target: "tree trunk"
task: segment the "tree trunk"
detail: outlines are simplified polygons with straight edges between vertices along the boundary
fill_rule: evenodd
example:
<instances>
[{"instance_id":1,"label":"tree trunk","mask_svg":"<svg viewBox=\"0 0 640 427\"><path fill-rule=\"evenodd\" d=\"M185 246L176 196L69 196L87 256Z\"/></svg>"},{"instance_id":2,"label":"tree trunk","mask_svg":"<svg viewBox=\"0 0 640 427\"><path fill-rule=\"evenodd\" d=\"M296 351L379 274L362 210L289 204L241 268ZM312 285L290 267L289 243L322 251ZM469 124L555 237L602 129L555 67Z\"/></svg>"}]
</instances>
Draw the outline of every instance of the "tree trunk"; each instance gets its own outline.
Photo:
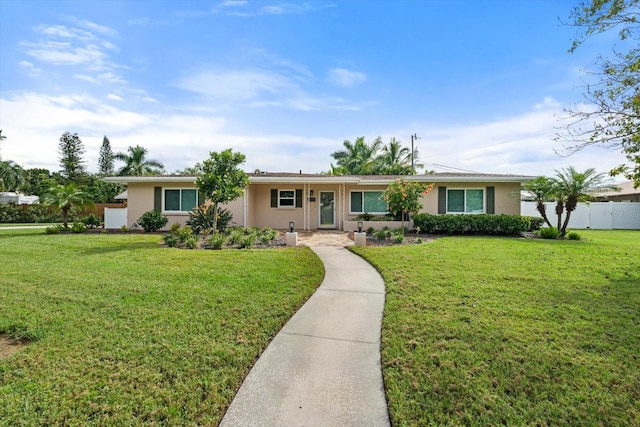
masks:
<instances>
[{"instance_id":1,"label":"tree trunk","mask_svg":"<svg viewBox=\"0 0 640 427\"><path fill-rule=\"evenodd\" d=\"M62 216L64 228L67 229L68 229L68 219L69 207L65 207L61 209Z\"/></svg>"},{"instance_id":2,"label":"tree trunk","mask_svg":"<svg viewBox=\"0 0 640 427\"><path fill-rule=\"evenodd\" d=\"M217 231L218 215L218 204L219 203L215 202L213 204L213 209L214 213L213 218L213 233L214 235L217 234L218 230Z\"/></svg>"},{"instance_id":3,"label":"tree trunk","mask_svg":"<svg viewBox=\"0 0 640 427\"><path fill-rule=\"evenodd\" d=\"M572 210L567 209L566 213L566 217L561 229L559 237L564 238L566 233L566 229L567 229Z\"/></svg>"},{"instance_id":4,"label":"tree trunk","mask_svg":"<svg viewBox=\"0 0 640 427\"><path fill-rule=\"evenodd\" d=\"M557 203L556 207L557 221L557 230L561 230L562 218L562 214L564 211L564 204L562 200L558 200Z\"/></svg>"},{"instance_id":5,"label":"tree trunk","mask_svg":"<svg viewBox=\"0 0 640 427\"><path fill-rule=\"evenodd\" d=\"M553 227L549 220L546 214L546 207L544 204L544 202L538 201L536 207L541 216L549 227Z\"/></svg>"}]
</instances>

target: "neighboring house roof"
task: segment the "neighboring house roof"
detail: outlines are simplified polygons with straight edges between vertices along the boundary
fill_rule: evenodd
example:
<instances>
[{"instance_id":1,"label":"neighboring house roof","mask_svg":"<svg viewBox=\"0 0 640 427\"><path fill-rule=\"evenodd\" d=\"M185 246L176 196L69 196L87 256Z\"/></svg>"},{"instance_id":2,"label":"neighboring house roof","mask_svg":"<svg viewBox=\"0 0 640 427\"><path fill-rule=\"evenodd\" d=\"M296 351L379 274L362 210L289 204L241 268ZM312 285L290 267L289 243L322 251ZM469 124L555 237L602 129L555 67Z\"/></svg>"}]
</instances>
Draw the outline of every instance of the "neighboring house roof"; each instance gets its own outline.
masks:
<instances>
[{"instance_id":1,"label":"neighboring house roof","mask_svg":"<svg viewBox=\"0 0 640 427\"><path fill-rule=\"evenodd\" d=\"M124 200L128 199L128 193L126 189L125 191L119 194L114 197L115 200Z\"/></svg>"},{"instance_id":2,"label":"neighboring house roof","mask_svg":"<svg viewBox=\"0 0 640 427\"><path fill-rule=\"evenodd\" d=\"M533 180L534 176L502 174L454 173L446 172L421 175L410 175L406 176L394 175L334 175L312 174L277 172L261 172L259 173L248 173L249 183L279 183L283 182L308 183L324 182L351 183L366 185L385 185L401 177L414 181L430 183L447 182L522 182ZM196 175L163 175L159 176L128 176L106 177L106 181L125 184L132 183L175 182L192 183L196 180Z\"/></svg>"},{"instance_id":3,"label":"neighboring house roof","mask_svg":"<svg viewBox=\"0 0 640 427\"><path fill-rule=\"evenodd\" d=\"M616 185L619 189L615 191L606 191L598 194L595 196L602 197L622 196L629 195L635 195L640 194L640 187L636 188L633 187L634 181L628 181Z\"/></svg>"}]
</instances>

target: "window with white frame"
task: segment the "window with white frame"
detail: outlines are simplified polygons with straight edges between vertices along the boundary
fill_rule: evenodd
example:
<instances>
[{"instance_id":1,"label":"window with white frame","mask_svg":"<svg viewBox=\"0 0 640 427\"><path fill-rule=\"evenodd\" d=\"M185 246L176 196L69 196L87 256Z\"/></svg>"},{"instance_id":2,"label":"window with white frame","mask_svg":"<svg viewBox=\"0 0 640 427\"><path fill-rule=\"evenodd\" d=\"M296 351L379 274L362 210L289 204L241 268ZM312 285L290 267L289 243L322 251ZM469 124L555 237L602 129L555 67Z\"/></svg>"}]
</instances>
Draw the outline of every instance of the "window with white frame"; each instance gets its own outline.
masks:
<instances>
[{"instance_id":1,"label":"window with white frame","mask_svg":"<svg viewBox=\"0 0 640 427\"><path fill-rule=\"evenodd\" d=\"M485 213L484 204L484 189L447 189L447 213Z\"/></svg>"},{"instance_id":2,"label":"window with white frame","mask_svg":"<svg viewBox=\"0 0 640 427\"><path fill-rule=\"evenodd\" d=\"M386 214L388 211L387 203L382 196L384 192L382 191L351 191L350 196L350 213L361 213L382 214Z\"/></svg>"},{"instance_id":3,"label":"window with white frame","mask_svg":"<svg viewBox=\"0 0 640 427\"><path fill-rule=\"evenodd\" d=\"M189 212L199 205L198 200L198 194L196 189L164 189L164 212Z\"/></svg>"},{"instance_id":4,"label":"window with white frame","mask_svg":"<svg viewBox=\"0 0 640 427\"><path fill-rule=\"evenodd\" d=\"M295 190L278 190L278 207L295 207Z\"/></svg>"}]
</instances>

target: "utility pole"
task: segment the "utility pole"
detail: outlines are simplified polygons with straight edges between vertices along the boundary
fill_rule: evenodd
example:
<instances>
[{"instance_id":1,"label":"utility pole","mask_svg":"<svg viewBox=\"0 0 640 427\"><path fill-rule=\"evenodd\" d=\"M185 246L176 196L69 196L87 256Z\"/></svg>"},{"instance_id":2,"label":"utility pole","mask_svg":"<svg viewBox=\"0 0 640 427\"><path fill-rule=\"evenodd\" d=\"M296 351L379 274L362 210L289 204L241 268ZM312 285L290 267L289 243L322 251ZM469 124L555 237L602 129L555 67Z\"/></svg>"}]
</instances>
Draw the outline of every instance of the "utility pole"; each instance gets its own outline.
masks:
<instances>
[{"instance_id":1,"label":"utility pole","mask_svg":"<svg viewBox=\"0 0 640 427\"><path fill-rule=\"evenodd\" d=\"M414 149L414 141L418 141L416 140L420 138L415 133L411 135L411 162L412 174L416 174L415 168L414 165L414 158L416 155L416 151L418 151Z\"/></svg>"}]
</instances>

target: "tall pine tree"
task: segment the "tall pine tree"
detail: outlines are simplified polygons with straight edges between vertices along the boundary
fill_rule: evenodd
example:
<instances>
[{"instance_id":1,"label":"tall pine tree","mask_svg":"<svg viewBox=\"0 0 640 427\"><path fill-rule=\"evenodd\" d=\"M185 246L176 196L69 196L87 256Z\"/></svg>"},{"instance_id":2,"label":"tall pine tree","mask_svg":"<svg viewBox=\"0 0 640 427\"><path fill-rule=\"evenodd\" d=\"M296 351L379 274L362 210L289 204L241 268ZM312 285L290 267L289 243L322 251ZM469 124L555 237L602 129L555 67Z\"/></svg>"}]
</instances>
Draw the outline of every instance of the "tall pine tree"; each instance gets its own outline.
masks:
<instances>
[{"instance_id":1,"label":"tall pine tree","mask_svg":"<svg viewBox=\"0 0 640 427\"><path fill-rule=\"evenodd\" d=\"M102 145L100 149L98 163L98 174L102 176L114 175L114 156L111 148L110 141L105 134Z\"/></svg>"},{"instance_id":2,"label":"tall pine tree","mask_svg":"<svg viewBox=\"0 0 640 427\"><path fill-rule=\"evenodd\" d=\"M61 174L70 182L74 182L79 183L85 181L87 176L83 158L82 157L85 152L84 144L77 133L71 134L69 131L62 134L59 140L59 147Z\"/></svg>"}]
</instances>

